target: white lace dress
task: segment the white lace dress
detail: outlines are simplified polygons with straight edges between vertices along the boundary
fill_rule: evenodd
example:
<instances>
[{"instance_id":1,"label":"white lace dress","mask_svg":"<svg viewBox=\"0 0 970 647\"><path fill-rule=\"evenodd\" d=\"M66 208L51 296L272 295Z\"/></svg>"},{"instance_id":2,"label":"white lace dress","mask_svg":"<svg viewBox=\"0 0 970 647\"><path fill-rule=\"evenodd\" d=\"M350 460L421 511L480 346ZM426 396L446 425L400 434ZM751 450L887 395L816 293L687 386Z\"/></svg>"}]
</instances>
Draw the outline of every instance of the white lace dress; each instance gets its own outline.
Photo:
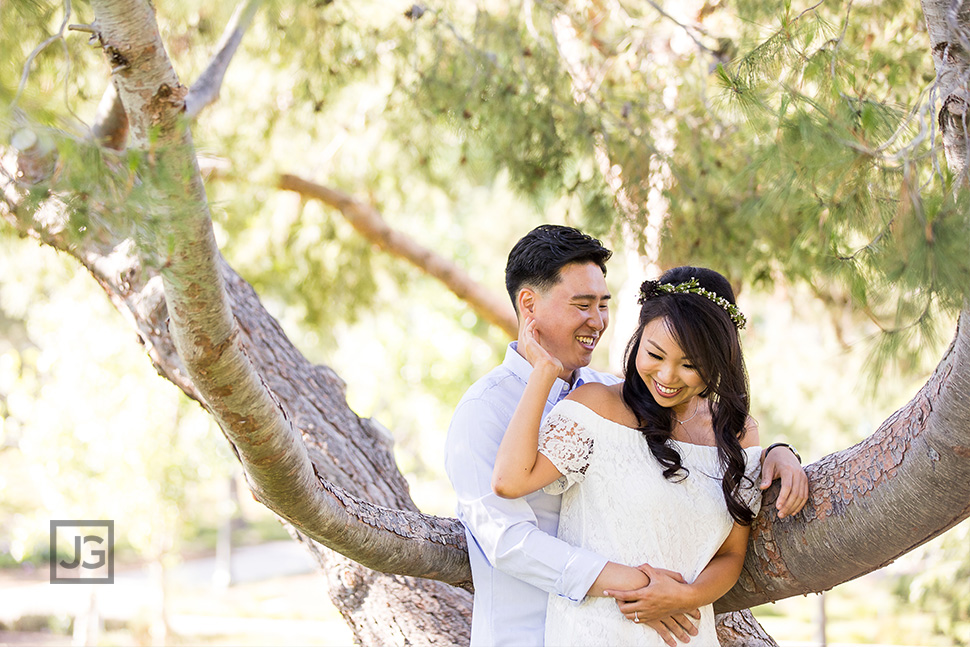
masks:
<instances>
[{"instance_id":1,"label":"white lace dress","mask_svg":"<svg viewBox=\"0 0 970 647\"><path fill-rule=\"evenodd\" d=\"M615 562L634 566L646 562L653 566L680 572L688 582L694 581L727 537L733 525L720 488L722 473L716 448L672 441L690 475L682 482L666 480L659 465L639 431L603 418L578 402L564 399L551 411L540 430L539 449L565 475L544 489L551 494L563 493L558 537L565 541L591 550ZM613 599L588 597L578 605L556 595L549 595L545 639L546 647L601 645L618 646L665 646L654 629L628 621L619 611ZM761 493L756 487L760 463L760 447L745 449L746 472L756 486L746 489L743 496L754 513L760 509ZM691 639L690 644L706 647L717 645L712 606L703 607L698 636Z\"/></svg>"}]
</instances>

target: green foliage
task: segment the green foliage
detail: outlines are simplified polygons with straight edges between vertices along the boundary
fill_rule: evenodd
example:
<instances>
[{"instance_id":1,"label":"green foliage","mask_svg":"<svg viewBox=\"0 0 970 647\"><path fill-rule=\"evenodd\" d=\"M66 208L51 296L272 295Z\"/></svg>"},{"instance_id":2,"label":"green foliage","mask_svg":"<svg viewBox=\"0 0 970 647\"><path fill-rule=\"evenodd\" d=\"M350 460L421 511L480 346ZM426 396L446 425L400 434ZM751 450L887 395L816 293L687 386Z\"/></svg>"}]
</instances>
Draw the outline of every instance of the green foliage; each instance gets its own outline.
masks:
<instances>
[{"instance_id":1,"label":"green foliage","mask_svg":"<svg viewBox=\"0 0 970 647\"><path fill-rule=\"evenodd\" d=\"M932 124L922 89L907 81L925 77L927 42L919 35L922 17L914 9L901 7L887 23L883 7L851 7L844 16L827 14L824 6L805 14L782 16L765 37L756 27L738 34L745 54L714 72L724 100L714 112L698 105L698 97L683 94L682 111L693 116L679 125L671 166L675 181L668 190L671 212L663 253L670 262L685 259L726 267L733 275L765 288L779 281L810 284L815 292L843 291L883 329L872 355L872 377L881 376L888 360L915 367L928 348L939 348L939 332L966 299L970 265L966 191L954 192L954 181L936 170L942 164L927 135Z\"/></svg>"},{"instance_id":2,"label":"green foliage","mask_svg":"<svg viewBox=\"0 0 970 647\"><path fill-rule=\"evenodd\" d=\"M52 126L75 122L77 112L93 107L103 91L105 81L102 75L77 74L77 70L93 62L97 54L85 43L85 36L57 37L66 33L67 23L62 3L32 1L5 2L0 11L0 51L4 52L0 65L0 109L5 112L14 106L30 115L31 121ZM85 22L85 7L78 7L80 14L74 13L72 22Z\"/></svg>"},{"instance_id":3,"label":"green foliage","mask_svg":"<svg viewBox=\"0 0 970 647\"><path fill-rule=\"evenodd\" d=\"M913 562L911 572L898 578L894 592L902 605L910 605L930 613L934 619L933 632L949 638L956 647L970 646L970 552L967 548L970 543L970 524L964 522L943 536L929 543Z\"/></svg>"},{"instance_id":4,"label":"green foliage","mask_svg":"<svg viewBox=\"0 0 970 647\"><path fill-rule=\"evenodd\" d=\"M476 184L492 183L500 172L507 172L511 186L525 200L544 210L557 198L574 196L582 208L576 218L601 223L611 218L611 200L599 174L591 172L593 135L599 128L596 118L573 100L570 81L547 34L540 42L529 36L515 13L478 11L464 23L457 5L446 5L417 21L399 47L403 65L397 74L402 93L394 98L386 115L389 120L402 120L398 126L402 132L416 128L430 131L418 149L417 168L431 166L429 180L452 186L457 174ZM443 129L450 136L435 135Z\"/></svg>"}]
</instances>

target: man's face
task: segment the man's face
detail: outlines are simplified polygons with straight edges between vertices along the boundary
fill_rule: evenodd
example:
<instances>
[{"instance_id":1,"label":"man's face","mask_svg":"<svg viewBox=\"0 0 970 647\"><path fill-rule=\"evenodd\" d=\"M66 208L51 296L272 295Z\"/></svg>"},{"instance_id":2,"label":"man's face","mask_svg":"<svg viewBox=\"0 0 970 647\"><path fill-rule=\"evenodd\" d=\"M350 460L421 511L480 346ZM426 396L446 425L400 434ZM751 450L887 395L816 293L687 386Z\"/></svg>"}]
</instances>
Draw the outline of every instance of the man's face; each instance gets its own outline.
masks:
<instances>
[{"instance_id":1,"label":"man's face","mask_svg":"<svg viewBox=\"0 0 970 647\"><path fill-rule=\"evenodd\" d=\"M539 344L563 363L562 379L571 381L575 370L590 363L593 351L608 325L609 319L608 305L610 297L603 272L597 264L591 263L572 263L563 267L560 273L560 281L544 293L535 293L535 300L531 315L535 318Z\"/></svg>"}]
</instances>

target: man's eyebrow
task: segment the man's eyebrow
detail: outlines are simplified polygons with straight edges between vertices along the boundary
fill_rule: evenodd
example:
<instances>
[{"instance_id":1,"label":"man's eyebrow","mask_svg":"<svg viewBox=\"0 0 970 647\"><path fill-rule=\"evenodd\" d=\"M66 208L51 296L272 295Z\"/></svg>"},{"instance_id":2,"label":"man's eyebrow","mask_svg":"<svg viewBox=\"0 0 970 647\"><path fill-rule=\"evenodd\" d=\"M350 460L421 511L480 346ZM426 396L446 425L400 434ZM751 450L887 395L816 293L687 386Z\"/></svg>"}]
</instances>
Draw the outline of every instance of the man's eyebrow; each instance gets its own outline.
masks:
<instances>
[{"instance_id":1,"label":"man's eyebrow","mask_svg":"<svg viewBox=\"0 0 970 647\"><path fill-rule=\"evenodd\" d=\"M575 295L571 298L574 300L595 301L596 300L611 300L611 294L602 295L590 294L581 294L579 295Z\"/></svg>"}]
</instances>

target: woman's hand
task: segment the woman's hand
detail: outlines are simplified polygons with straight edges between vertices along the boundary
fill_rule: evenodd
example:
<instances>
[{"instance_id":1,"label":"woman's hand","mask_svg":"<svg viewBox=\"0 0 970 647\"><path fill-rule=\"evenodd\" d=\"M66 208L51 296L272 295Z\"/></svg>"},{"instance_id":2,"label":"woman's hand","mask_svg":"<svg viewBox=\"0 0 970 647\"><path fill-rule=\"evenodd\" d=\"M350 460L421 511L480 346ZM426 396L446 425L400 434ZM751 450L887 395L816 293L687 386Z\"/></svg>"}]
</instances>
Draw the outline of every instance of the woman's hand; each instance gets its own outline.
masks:
<instances>
[{"instance_id":1,"label":"woman's hand","mask_svg":"<svg viewBox=\"0 0 970 647\"><path fill-rule=\"evenodd\" d=\"M494 493L503 498L517 498L536 491L558 479L562 475L552 462L538 451L538 436L546 401L553 385L562 371L562 364L548 353L539 343L535 319L528 317L520 331L518 350L534 367L497 451L493 468L491 485Z\"/></svg>"},{"instance_id":2,"label":"woman's hand","mask_svg":"<svg viewBox=\"0 0 970 647\"><path fill-rule=\"evenodd\" d=\"M611 597L616 600L621 612L631 621L642 624L656 631L663 641L671 647L690 642L691 638L699 633L695 624L701 617L698 609L680 609L679 605L670 607L666 614L661 610L656 592L659 587L652 588L654 579L669 579L676 583L683 584L685 579L678 573L662 569L655 569L646 564L635 568L609 562L591 589L589 595ZM649 615L643 610L649 607L654 611Z\"/></svg>"},{"instance_id":3,"label":"woman's hand","mask_svg":"<svg viewBox=\"0 0 970 647\"><path fill-rule=\"evenodd\" d=\"M782 519L797 514L807 502L809 495L809 488L807 476L800 462L793 452L788 447L779 447L763 456L761 490L766 490L774 480L780 480L780 491L775 503L778 518Z\"/></svg>"},{"instance_id":4,"label":"woman's hand","mask_svg":"<svg viewBox=\"0 0 970 647\"><path fill-rule=\"evenodd\" d=\"M637 568L649 578L649 583L640 589L623 591L608 589L605 593L616 600L620 611L630 620L646 623L667 618L674 615L689 613L699 618L693 599L693 591L680 574L662 569L653 568L648 564L643 564Z\"/></svg>"},{"instance_id":5,"label":"woman's hand","mask_svg":"<svg viewBox=\"0 0 970 647\"><path fill-rule=\"evenodd\" d=\"M542 347L536 320L530 316L526 316L524 326L519 338L519 349L523 355L530 363L534 369L554 371L556 376L560 375L564 369L560 360L551 355L546 349Z\"/></svg>"}]
</instances>

